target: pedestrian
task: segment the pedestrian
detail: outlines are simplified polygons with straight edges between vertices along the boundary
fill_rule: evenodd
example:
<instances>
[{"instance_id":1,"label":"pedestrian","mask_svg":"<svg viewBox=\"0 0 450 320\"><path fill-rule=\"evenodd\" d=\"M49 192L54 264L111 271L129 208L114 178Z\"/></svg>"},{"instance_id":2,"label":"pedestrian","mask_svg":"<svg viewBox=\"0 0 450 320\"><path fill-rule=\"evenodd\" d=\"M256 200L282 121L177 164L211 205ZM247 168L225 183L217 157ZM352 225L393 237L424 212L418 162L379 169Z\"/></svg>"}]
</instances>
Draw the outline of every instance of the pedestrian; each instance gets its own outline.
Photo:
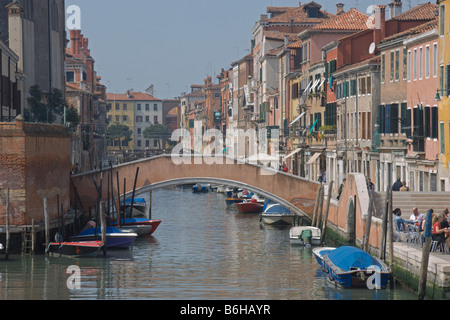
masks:
<instances>
[{"instance_id":1,"label":"pedestrian","mask_svg":"<svg viewBox=\"0 0 450 320\"><path fill-rule=\"evenodd\" d=\"M343 180L339 188L338 193L337 200L339 200L342 192L344 188L346 180L346 178L343 178Z\"/></svg>"},{"instance_id":2,"label":"pedestrian","mask_svg":"<svg viewBox=\"0 0 450 320\"><path fill-rule=\"evenodd\" d=\"M373 192L375 191L375 187L370 178L368 178L367 181L367 188L369 192Z\"/></svg>"},{"instance_id":3,"label":"pedestrian","mask_svg":"<svg viewBox=\"0 0 450 320\"><path fill-rule=\"evenodd\" d=\"M402 184L402 186L399 191L409 191L409 187L407 187L406 182L407 181L403 181Z\"/></svg>"},{"instance_id":4,"label":"pedestrian","mask_svg":"<svg viewBox=\"0 0 450 320\"><path fill-rule=\"evenodd\" d=\"M400 191L400 189L402 186L402 181L401 183L400 179L399 177L395 183L394 183L392 187L392 191Z\"/></svg>"}]
</instances>

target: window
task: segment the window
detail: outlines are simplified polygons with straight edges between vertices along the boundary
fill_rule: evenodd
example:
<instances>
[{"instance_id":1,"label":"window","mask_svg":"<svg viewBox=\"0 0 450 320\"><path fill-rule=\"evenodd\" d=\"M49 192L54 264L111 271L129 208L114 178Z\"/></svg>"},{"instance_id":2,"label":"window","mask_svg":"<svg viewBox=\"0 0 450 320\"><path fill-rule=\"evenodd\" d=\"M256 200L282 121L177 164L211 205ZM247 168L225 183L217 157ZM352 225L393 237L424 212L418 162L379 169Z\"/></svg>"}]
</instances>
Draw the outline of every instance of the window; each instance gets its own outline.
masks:
<instances>
[{"instance_id":1,"label":"window","mask_svg":"<svg viewBox=\"0 0 450 320\"><path fill-rule=\"evenodd\" d=\"M393 50L390 54L390 81L392 82L394 79L394 54Z\"/></svg>"},{"instance_id":2,"label":"window","mask_svg":"<svg viewBox=\"0 0 450 320\"><path fill-rule=\"evenodd\" d=\"M440 66L439 79L439 89L442 90L444 89L444 66Z\"/></svg>"},{"instance_id":3,"label":"window","mask_svg":"<svg viewBox=\"0 0 450 320\"><path fill-rule=\"evenodd\" d=\"M123 118L122 119L123 123L126 123L127 121L127 116L125 115L121 117Z\"/></svg>"},{"instance_id":4,"label":"window","mask_svg":"<svg viewBox=\"0 0 450 320\"><path fill-rule=\"evenodd\" d=\"M149 117L150 118L149 116L145 116L145 122L147 123L151 122L150 121Z\"/></svg>"},{"instance_id":5,"label":"window","mask_svg":"<svg viewBox=\"0 0 450 320\"><path fill-rule=\"evenodd\" d=\"M423 49L421 46L419 49L419 79L422 79L423 77Z\"/></svg>"},{"instance_id":6,"label":"window","mask_svg":"<svg viewBox=\"0 0 450 320\"><path fill-rule=\"evenodd\" d=\"M430 47L428 46L426 46L425 57L425 77L428 78L430 77Z\"/></svg>"},{"instance_id":7,"label":"window","mask_svg":"<svg viewBox=\"0 0 450 320\"><path fill-rule=\"evenodd\" d=\"M141 135L140 134L142 133L142 129L141 128L137 128L137 134Z\"/></svg>"},{"instance_id":8,"label":"window","mask_svg":"<svg viewBox=\"0 0 450 320\"><path fill-rule=\"evenodd\" d=\"M148 111L150 110L150 108L149 104L145 104L145 110ZM185 102L184 100L183 103Z\"/></svg>"},{"instance_id":9,"label":"window","mask_svg":"<svg viewBox=\"0 0 450 320\"><path fill-rule=\"evenodd\" d=\"M369 75L366 80L366 92L369 96L371 93L371 75Z\"/></svg>"},{"instance_id":10,"label":"window","mask_svg":"<svg viewBox=\"0 0 450 320\"><path fill-rule=\"evenodd\" d=\"M438 118L438 108L439 107L435 106L431 108L431 138L436 139L438 138L438 127L439 123Z\"/></svg>"},{"instance_id":11,"label":"window","mask_svg":"<svg viewBox=\"0 0 450 320\"><path fill-rule=\"evenodd\" d=\"M154 111L158 111L158 105L156 104L154 104L154 109L153 107Z\"/></svg>"},{"instance_id":12,"label":"window","mask_svg":"<svg viewBox=\"0 0 450 320\"><path fill-rule=\"evenodd\" d=\"M74 71L70 71L66 72L66 74L67 82L71 83L75 81L75 75Z\"/></svg>"},{"instance_id":13,"label":"window","mask_svg":"<svg viewBox=\"0 0 450 320\"><path fill-rule=\"evenodd\" d=\"M126 111L127 109L127 105L125 102L123 105L123 110Z\"/></svg>"},{"instance_id":14,"label":"window","mask_svg":"<svg viewBox=\"0 0 450 320\"><path fill-rule=\"evenodd\" d=\"M445 77L444 79L445 83L445 87L446 91L444 92L448 97L450 94L450 65L447 65L445 68Z\"/></svg>"},{"instance_id":15,"label":"window","mask_svg":"<svg viewBox=\"0 0 450 320\"><path fill-rule=\"evenodd\" d=\"M413 56L413 79L416 80L417 78L417 49L414 49Z\"/></svg>"},{"instance_id":16,"label":"window","mask_svg":"<svg viewBox=\"0 0 450 320\"><path fill-rule=\"evenodd\" d=\"M426 106L424 109L424 137L431 137L431 126L430 128L431 122L431 111L429 106Z\"/></svg>"},{"instance_id":17,"label":"window","mask_svg":"<svg viewBox=\"0 0 450 320\"><path fill-rule=\"evenodd\" d=\"M158 140L154 139L153 142L153 146L156 147L158 146Z\"/></svg>"},{"instance_id":18,"label":"window","mask_svg":"<svg viewBox=\"0 0 450 320\"><path fill-rule=\"evenodd\" d=\"M137 140L137 146L140 147L141 147L141 143L142 145L141 140Z\"/></svg>"},{"instance_id":19,"label":"window","mask_svg":"<svg viewBox=\"0 0 450 320\"><path fill-rule=\"evenodd\" d=\"M356 96L356 89L357 83L356 79L352 79L351 81L350 79L350 96Z\"/></svg>"},{"instance_id":20,"label":"window","mask_svg":"<svg viewBox=\"0 0 450 320\"><path fill-rule=\"evenodd\" d=\"M395 53L395 80L398 81L399 79L399 68L400 60L399 51L398 49Z\"/></svg>"},{"instance_id":21,"label":"window","mask_svg":"<svg viewBox=\"0 0 450 320\"><path fill-rule=\"evenodd\" d=\"M403 80L406 80L407 78L407 50L405 47L403 50Z\"/></svg>"},{"instance_id":22,"label":"window","mask_svg":"<svg viewBox=\"0 0 450 320\"><path fill-rule=\"evenodd\" d=\"M154 116L154 123L157 124L158 124L158 116Z\"/></svg>"},{"instance_id":23,"label":"window","mask_svg":"<svg viewBox=\"0 0 450 320\"><path fill-rule=\"evenodd\" d=\"M148 148L150 145L150 141L149 140L145 140L146 147Z\"/></svg>"},{"instance_id":24,"label":"window","mask_svg":"<svg viewBox=\"0 0 450 320\"><path fill-rule=\"evenodd\" d=\"M359 79L359 95L365 95L366 93L366 79L367 78L363 77Z\"/></svg>"},{"instance_id":25,"label":"window","mask_svg":"<svg viewBox=\"0 0 450 320\"><path fill-rule=\"evenodd\" d=\"M119 123L120 121L120 116L116 116L115 119L116 117L116 123Z\"/></svg>"},{"instance_id":26,"label":"window","mask_svg":"<svg viewBox=\"0 0 450 320\"><path fill-rule=\"evenodd\" d=\"M440 152L441 154L445 154L445 129L444 122L441 122L440 125Z\"/></svg>"},{"instance_id":27,"label":"window","mask_svg":"<svg viewBox=\"0 0 450 320\"><path fill-rule=\"evenodd\" d=\"M381 58L381 80L383 84L385 81L385 55L383 54Z\"/></svg>"},{"instance_id":28,"label":"window","mask_svg":"<svg viewBox=\"0 0 450 320\"><path fill-rule=\"evenodd\" d=\"M437 63L438 57L438 52L437 43L436 43L434 44L433 45L433 76L435 77L437 76L438 68L438 61Z\"/></svg>"},{"instance_id":29,"label":"window","mask_svg":"<svg viewBox=\"0 0 450 320\"><path fill-rule=\"evenodd\" d=\"M439 29L439 33L441 36L445 34L445 5L441 5L440 8L439 18L440 24Z\"/></svg>"},{"instance_id":30,"label":"window","mask_svg":"<svg viewBox=\"0 0 450 320\"><path fill-rule=\"evenodd\" d=\"M139 123L143 122L143 117L141 116L136 116L136 122Z\"/></svg>"},{"instance_id":31,"label":"window","mask_svg":"<svg viewBox=\"0 0 450 320\"><path fill-rule=\"evenodd\" d=\"M409 82L411 79L411 53L412 52L408 51L408 55L407 60L408 60L407 65L407 78Z\"/></svg>"},{"instance_id":32,"label":"window","mask_svg":"<svg viewBox=\"0 0 450 320\"><path fill-rule=\"evenodd\" d=\"M141 104L137 104L137 110L140 111L141 109Z\"/></svg>"},{"instance_id":33,"label":"window","mask_svg":"<svg viewBox=\"0 0 450 320\"><path fill-rule=\"evenodd\" d=\"M120 110L120 106L119 103L116 103L115 106L115 110L117 110L115 111Z\"/></svg>"}]
</instances>

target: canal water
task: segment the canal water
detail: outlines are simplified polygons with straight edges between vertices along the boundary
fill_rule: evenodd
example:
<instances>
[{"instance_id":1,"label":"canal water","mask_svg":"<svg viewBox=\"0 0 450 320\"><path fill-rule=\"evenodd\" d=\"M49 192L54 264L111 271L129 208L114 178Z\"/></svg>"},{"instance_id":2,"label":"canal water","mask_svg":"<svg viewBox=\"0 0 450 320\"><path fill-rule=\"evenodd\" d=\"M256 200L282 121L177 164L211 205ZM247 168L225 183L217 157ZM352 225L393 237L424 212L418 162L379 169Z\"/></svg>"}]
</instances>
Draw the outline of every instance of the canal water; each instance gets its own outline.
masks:
<instances>
[{"instance_id":1,"label":"canal water","mask_svg":"<svg viewBox=\"0 0 450 320\"><path fill-rule=\"evenodd\" d=\"M349 290L337 288L329 282L317 264L310 248L290 245L288 236L289 228L281 229L262 225L258 214L240 214L236 210L227 208L224 195L213 192L194 195L190 189L174 188L152 191L152 217L163 221L152 237L138 238L131 250L108 251L107 257L73 259L40 255L30 256L12 255L9 261L0 260L0 300L118 300L282 300L418 300L415 294L396 285L395 289L379 290ZM69 268L78 268L80 277L74 280Z\"/></svg>"}]
</instances>

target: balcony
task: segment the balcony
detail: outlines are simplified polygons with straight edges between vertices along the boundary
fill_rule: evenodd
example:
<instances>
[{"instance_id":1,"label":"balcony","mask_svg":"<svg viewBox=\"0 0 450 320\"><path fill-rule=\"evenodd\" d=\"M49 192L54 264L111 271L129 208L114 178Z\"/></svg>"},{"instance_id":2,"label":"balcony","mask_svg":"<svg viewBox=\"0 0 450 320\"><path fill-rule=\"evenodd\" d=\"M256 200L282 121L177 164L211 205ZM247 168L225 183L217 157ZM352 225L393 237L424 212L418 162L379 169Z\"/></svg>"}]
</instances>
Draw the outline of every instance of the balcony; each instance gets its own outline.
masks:
<instances>
[{"instance_id":1,"label":"balcony","mask_svg":"<svg viewBox=\"0 0 450 320\"><path fill-rule=\"evenodd\" d=\"M406 136L403 134L381 134L379 138L379 144L378 148L380 151L385 150L399 150L406 151L407 149L408 140Z\"/></svg>"}]
</instances>

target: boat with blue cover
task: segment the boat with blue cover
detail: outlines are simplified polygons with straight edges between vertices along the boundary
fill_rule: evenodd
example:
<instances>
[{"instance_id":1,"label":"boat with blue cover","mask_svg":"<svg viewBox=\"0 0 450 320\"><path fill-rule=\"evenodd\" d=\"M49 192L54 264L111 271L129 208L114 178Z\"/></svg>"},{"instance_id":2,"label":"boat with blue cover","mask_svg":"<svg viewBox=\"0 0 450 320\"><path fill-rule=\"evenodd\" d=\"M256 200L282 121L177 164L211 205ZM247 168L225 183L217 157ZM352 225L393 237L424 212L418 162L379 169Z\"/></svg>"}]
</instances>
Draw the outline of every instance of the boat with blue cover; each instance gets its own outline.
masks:
<instances>
[{"instance_id":1,"label":"boat with blue cover","mask_svg":"<svg viewBox=\"0 0 450 320\"><path fill-rule=\"evenodd\" d=\"M133 206L131 206L132 202L132 198L129 198L124 201L120 201L120 208L121 212L125 212L126 217L127 216L136 217L145 217L146 215L147 210L147 206L145 198L135 198L133 202ZM131 207L133 207L133 211L131 213Z\"/></svg>"},{"instance_id":2,"label":"boat with blue cover","mask_svg":"<svg viewBox=\"0 0 450 320\"><path fill-rule=\"evenodd\" d=\"M123 229L119 229L114 227L108 226L106 229L106 247L109 248L120 248L118 249L129 248L133 244L135 240L138 235L130 230ZM92 228L87 228L82 231L77 235L70 238L70 241L93 241L101 239L102 232L100 227L96 227Z\"/></svg>"},{"instance_id":3,"label":"boat with blue cover","mask_svg":"<svg viewBox=\"0 0 450 320\"><path fill-rule=\"evenodd\" d=\"M266 199L263 206L263 211L261 215L261 218L264 223L274 225L293 225L295 218L295 214L283 206L277 203L274 203Z\"/></svg>"},{"instance_id":4,"label":"boat with blue cover","mask_svg":"<svg viewBox=\"0 0 450 320\"><path fill-rule=\"evenodd\" d=\"M204 193L209 192L211 185L209 184L196 183L192 188L193 192L196 193Z\"/></svg>"},{"instance_id":5,"label":"boat with blue cover","mask_svg":"<svg viewBox=\"0 0 450 320\"><path fill-rule=\"evenodd\" d=\"M323 260L324 256L334 249L337 249L334 247L318 247L312 249L312 252L317 261L320 267L321 266L322 268Z\"/></svg>"},{"instance_id":6,"label":"boat with blue cover","mask_svg":"<svg viewBox=\"0 0 450 320\"><path fill-rule=\"evenodd\" d=\"M344 288L368 287L368 280L375 272L377 277L379 275L379 289L385 289L390 278L390 271L387 265L379 259L358 248L351 246L343 246L330 251L323 255L322 264L322 268L329 276L329 280Z\"/></svg>"}]
</instances>

